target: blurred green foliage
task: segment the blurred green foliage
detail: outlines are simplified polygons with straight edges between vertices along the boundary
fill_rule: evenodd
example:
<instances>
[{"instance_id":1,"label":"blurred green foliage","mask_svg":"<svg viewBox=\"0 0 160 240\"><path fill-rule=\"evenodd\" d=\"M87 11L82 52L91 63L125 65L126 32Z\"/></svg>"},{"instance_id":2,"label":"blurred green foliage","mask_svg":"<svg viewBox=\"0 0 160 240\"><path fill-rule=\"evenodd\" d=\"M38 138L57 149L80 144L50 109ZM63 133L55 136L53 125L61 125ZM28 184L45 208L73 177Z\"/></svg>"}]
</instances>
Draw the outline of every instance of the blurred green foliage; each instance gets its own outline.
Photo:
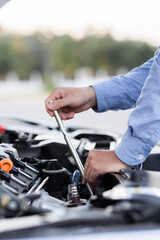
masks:
<instances>
[{"instance_id":1,"label":"blurred green foliage","mask_svg":"<svg viewBox=\"0 0 160 240\"><path fill-rule=\"evenodd\" d=\"M115 41L110 35L100 36L85 36L83 39L77 40L68 35L60 36L54 36L46 37L40 33L36 33L29 36L8 36L0 35L0 78L4 78L9 71L14 71L18 74L20 79L27 79L32 71L39 71L46 80L52 75L53 71L62 71L65 75L66 78L73 78L75 70L82 67L88 67L95 73L98 68L106 68L110 75L115 75L117 71L120 67L124 67L129 70L141 64L153 56L155 48L144 42L126 41Z\"/></svg>"}]
</instances>

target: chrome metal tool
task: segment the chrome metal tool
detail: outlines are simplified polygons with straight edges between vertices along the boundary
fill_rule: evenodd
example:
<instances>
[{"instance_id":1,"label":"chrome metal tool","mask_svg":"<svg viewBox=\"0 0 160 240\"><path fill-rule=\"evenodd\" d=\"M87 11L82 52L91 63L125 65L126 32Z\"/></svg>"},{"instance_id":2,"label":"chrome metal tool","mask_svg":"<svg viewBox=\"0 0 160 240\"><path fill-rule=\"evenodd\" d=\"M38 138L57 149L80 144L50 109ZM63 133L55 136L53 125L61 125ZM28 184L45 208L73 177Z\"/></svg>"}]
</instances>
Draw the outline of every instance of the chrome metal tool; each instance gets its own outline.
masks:
<instances>
[{"instance_id":1,"label":"chrome metal tool","mask_svg":"<svg viewBox=\"0 0 160 240\"><path fill-rule=\"evenodd\" d=\"M58 125L60 129L64 136L64 138L71 152L73 157L77 164L83 178L84 172L84 168L77 152L74 146L73 145L71 140L65 128L62 120L57 110L54 110L54 115L56 119ZM91 196L93 195L92 191L89 185L87 183L87 187L89 191Z\"/></svg>"}]
</instances>

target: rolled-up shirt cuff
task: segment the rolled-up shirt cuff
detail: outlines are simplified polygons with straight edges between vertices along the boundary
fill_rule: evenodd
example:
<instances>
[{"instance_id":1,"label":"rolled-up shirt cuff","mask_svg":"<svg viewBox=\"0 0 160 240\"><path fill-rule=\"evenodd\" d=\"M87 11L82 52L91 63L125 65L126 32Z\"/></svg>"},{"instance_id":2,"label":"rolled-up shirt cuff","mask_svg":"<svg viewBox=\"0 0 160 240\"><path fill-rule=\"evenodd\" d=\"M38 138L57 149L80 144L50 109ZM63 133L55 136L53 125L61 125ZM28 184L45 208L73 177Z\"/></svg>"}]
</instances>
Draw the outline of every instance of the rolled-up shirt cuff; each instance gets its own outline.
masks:
<instances>
[{"instance_id":1,"label":"rolled-up shirt cuff","mask_svg":"<svg viewBox=\"0 0 160 240\"><path fill-rule=\"evenodd\" d=\"M91 86L94 90L96 95L97 103L97 107L92 109L96 112L103 112L109 110L114 110L114 111L131 108L133 106L133 102L132 99L129 98L124 89L124 85L120 83L124 81L119 80L122 78L122 80L126 77L122 76L118 76L111 79L92 85Z\"/></svg>"},{"instance_id":2,"label":"rolled-up shirt cuff","mask_svg":"<svg viewBox=\"0 0 160 240\"><path fill-rule=\"evenodd\" d=\"M121 89L117 88L117 82L113 81L114 79L113 77L112 79L106 80L106 81L91 85L92 88L93 86L96 95L97 103L97 107L92 109L97 112L103 112L109 110L117 110L119 109L119 105L123 105L121 103L121 99L123 99L123 96L122 98L120 90Z\"/></svg>"},{"instance_id":3,"label":"rolled-up shirt cuff","mask_svg":"<svg viewBox=\"0 0 160 240\"><path fill-rule=\"evenodd\" d=\"M96 112L102 112L107 110L107 105L106 101L103 100L105 95L106 95L106 87L105 89L104 84L100 83L96 84L90 86L93 87L94 90L96 95L97 102L97 106L92 109ZM106 83L105 84L106 86Z\"/></svg>"},{"instance_id":4,"label":"rolled-up shirt cuff","mask_svg":"<svg viewBox=\"0 0 160 240\"><path fill-rule=\"evenodd\" d=\"M145 160L148 156L152 148L153 147L149 146L137 138L133 136L131 136L129 127L128 129L122 138L122 139L119 145L116 147L115 152L117 156L121 161L130 166L133 166L138 165L143 162L145 161Z\"/></svg>"}]
</instances>

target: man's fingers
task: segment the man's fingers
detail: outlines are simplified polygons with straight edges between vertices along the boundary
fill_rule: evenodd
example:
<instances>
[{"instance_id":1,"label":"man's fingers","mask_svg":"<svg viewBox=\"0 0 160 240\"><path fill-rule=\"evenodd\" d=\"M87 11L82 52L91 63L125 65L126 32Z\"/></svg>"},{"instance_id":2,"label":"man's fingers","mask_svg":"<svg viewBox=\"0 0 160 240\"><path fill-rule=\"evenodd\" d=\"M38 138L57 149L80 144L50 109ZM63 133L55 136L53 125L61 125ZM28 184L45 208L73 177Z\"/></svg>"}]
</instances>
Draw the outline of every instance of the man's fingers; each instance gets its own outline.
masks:
<instances>
[{"instance_id":1,"label":"man's fingers","mask_svg":"<svg viewBox=\"0 0 160 240\"><path fill-rule=\"evenodd\" d=\"M88 173L90 161L90 157L89 154L85 164L84 169L84 175L82 183L85 184L87 181L86 177Z\"/></svg>"},{"instance_id":2,"label":"man's fingers","mask_svg":"<svg viewBox=\"0 0 160 240\"><path fill-rule=\"evenodd\" d=\"M88 155L88 157L86 161L86 163L84 167L84 174L83 183L87 183L87 182L91 184L91 182L94 186L95 185L97 177L99 176L99 166L98 166L96 161L95 160L96 155L97 151L95 150L91 150Z\"/></svg>"},{"instance_id":3,"label":"man's fingers","mask_svg":"<svg viewBox=\"0 0 160 240\"><path fill-rule=\"evenodd\" d=\"M97 186L93 184L94 183L88 182L89 185L92 190L95 190L93 189Z\"/></svg>"},{"instance_id":4,"label":"man's fingers","mask_svg":"<svg viewBox=\"0 0 160 240\"><path fill-rule=\"evenodd\" d=\"M85 183L87 183L90 175L91 170L90 167L86 170L85 179Z\"/></svg>"},{"instance_id":5,"label":"man's fingers","mask_svg":"<svg viewBox=\"0 0 160 240\"><path fill-rule=\"evenodd\" d=\"M50 95L49 95L45 101L45 105L47 110L50 101L55 101L55 100L63 98L62 97L62 95L60 89L55 88Z\"/></svg>"},{"instance_id":6,"label":"man's fingers","mask_svg":"<svg viewBox=\"0 0 160 240\"><path fill-rule=\"evenodd\" d=\"M84 184L87 183L88 179L89 174L90 176L91 166L91 161L93 157L94 151L95 150L91 150L88 155L84 168L84 173L83 182Z\"/></svg>"},{"instance_id":7,"label":"man's fingers","mask_svg":"<svg viewBox=\"0 0 160 240\"><path fill-rule=\"evenodd\" d=\"M59 114L62 120L68 120L73 118L74 116L74 112L65 113L63 112L59 112Z\"/></svg>"},{"instance_id":8,"label":"man's fingers","mask_svg":"<svg viewBox=\"0 0 160 240\"><path fill-rule=\"evenodd\" d=\"M99 176L99 172L97 171L96 170L91 164L90 164L85 176L86 183L87 182L89 182L93 184L95 183L98 176Z\"/></svg>"},{"instance_id":9,"label":"man's fingers","mask_svg":"<svg viewBox=\"0 0 160 240\"><path fill-rule=\"evenodd\" d=\"M69 106L70 102L69 98L65 97L67 98L62 99L64 98L60 99L56 100L57 99L53 100L49 100L50 98L45 101L46 111L47 111L49 115L53 117L54 116L54 112L52 111L57 110L58 110L59 113L61 118L63 119L61 120L66 120L71 119L73 118L75 113L74 112L73 110L70 110Z\"/></svg>"},{"instance_id":10,"label":"man's fingers","mask_svg":"<svg viewBox=\"0 0 160 240\"><path fill-rule=\"evenodd\" d=\"M52 101L54 102L48 103L48 109L53 111L54 110L58 110L63 108L67 106L70 106L71 102L69 98L67 97L65 98Z\"/></svg>"},{"instance_id":11,"label":"man's fingers","mask_svg":"<svg viewBox=\"0 0 160 240\"><path fill-rule=\"evenodd\" d=\"M47 113L52 117L54 116L53 111L46 108Z\"/></svg>"},{"instance_id":12,"label":"man's fingers","mask_svg":"<svg viewBox=\"0 0 160 240\"><path fill-rule=\"evenodd\" d=\"M52 104L52 103L56 98L50 95L45 101L45 107L48 113L49 105L51 108Z\"/></svg>"},{"instance_id":13,"label":"man's fingers","mask_svg":"<svg viewBox=\"0 0 160 240\"><path fill-rule=\"evenodd\" d=\"M87 181L92 183L93 185L95 183L98 176L99 176L98 172L95 172L94 169L91 169L91 170L88 175L87 180Z\"/></svg>"}]
</instances>

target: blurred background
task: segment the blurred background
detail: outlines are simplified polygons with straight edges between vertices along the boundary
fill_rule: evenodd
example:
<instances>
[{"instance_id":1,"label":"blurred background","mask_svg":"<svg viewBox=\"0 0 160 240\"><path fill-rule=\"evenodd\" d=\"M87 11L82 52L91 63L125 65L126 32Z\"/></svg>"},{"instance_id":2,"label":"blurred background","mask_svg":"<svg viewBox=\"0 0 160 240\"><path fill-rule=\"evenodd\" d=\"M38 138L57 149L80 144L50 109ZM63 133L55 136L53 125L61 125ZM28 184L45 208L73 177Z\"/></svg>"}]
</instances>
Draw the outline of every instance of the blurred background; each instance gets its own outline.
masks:
<instances>
[{"instance_id":1,"label":"blurred background","mask_svg":"<svg viewBox=\"0 0 160 240\"><path fill-rule=\"evenodd\" d=\"M44 105L44 100L54 87L61 86L87 86L91 84L109 79L118 74L124 74L133 68L143 63L152 57L160 41L159 0L96 0L11 0L0 9L0 114L48 122L54 122L45 112ZM74 120L67 121L67 125L73 125L107 129L123 133L127 126L127 120L131 110L127 111L111 112L100 114L95 114L91 109L89 112L77 115Z\"/></svg>"}]
</instances>

